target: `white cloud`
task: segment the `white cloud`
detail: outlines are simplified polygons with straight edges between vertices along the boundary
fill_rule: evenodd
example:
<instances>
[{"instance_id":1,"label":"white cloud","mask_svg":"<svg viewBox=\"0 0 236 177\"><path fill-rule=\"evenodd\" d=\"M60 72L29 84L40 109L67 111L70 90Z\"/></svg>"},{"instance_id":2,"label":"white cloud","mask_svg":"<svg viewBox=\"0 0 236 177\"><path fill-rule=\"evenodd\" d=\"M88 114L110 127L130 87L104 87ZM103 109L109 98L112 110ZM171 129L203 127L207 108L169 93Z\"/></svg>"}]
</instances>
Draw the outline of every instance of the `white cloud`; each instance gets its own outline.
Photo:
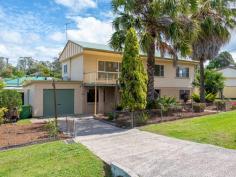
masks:
<instances>
[{"instance_id":1,"label":"white cloud","mask_svg":"<svg viewBox=\"0 0 236 177\"><path fill-rule=\"evenodd\" d=\"M58 56L60 51L62 50L62 47L49 47L43 46L39 46L35 48L35 58L41 59L40 58L45 60L45 59L49 60L48 59Z\"/></svg>"},{"instance_id":2,"label":"white cloud","mask_svg":"<svg viewBox=\"0 0 236 177\"><path fill-rule=\"evenodd\" d=\"M55 0L56 3L64 6L70 8L70 9L75 11L82 10L89 8L96 8L97 6L96 2L93 0Z\"/></svg>"},{"instance_id":3,"label":"white cloud","mask_svg":"<svg viewBox=\"0 0 236 177\"><path fill-rule=\"evenodd\" d=\"M17 11L11 8L2 8L0 4L0 56L8 57L11 64L16 65L17 59L20 57L29 56L41 60L49 60L53 58L58 56L58 54L61 49L57 41L50 39L48 36L54 32L57 27L46 21L42 15L36 12L19 10Z\"/></svg>"},{"instance_id":4,"label":"white cloud","mask_svg":"<svg viewBox=\"0 0 236 177\"><path fill-rule=\"evenodd\" d=\"M235 61L236 61L236 50L234 51L232 51L230 52Z\"/></svg>"},{"instance_id":5,"label":"white cloud","mask_svg":"<svg viewBox=\"0 0 236 177\"><path fill-rule=\"evenodd\" d=\"M0 45L0 55L3 56L8 56L9 55L9 51L7 49L5 45L1 44Z\"/></svg>"},{"instance_id":6,"label":"white cloud","mask_svg":"<svg viewBox=\"0 0 236 177\"><path fill-rule=\"evenodd\" d=\"M34 42L39 41L41 39L40 36L40 35L34 33L30 33L29 35L28 33L28 37L29 41Z\"/></svg>"},{"instance_id":7,"label":"white cloud","mask_svg":"<svg viewBox=\"0 0 236 177\"><path fill-rule=\"evenodd\" d=\"M112 29L112 25L110 21L102 21L93 17L81 17L80 16L71 18L70 19L75 21L78 29L72 30L68 30L68 38L72 40L84 41L89 42L103 43L106 44L109 40L111 36L113 31Z\"/></svg>"},{"instance_id":8,"label":"white cloud","mask_svg":"<svg viewBox=\"0 0 236 177\"><path fill-rule=\"evenodd\" d=\"M61 32L56 32L52 33L49 37L49 39L50 39L57 42L61 42L65 41L65 34Z\"/></svg>"},{"instance_id":9,"label":"white cloud","mask_svg":"<svg viewBox=\"0 0 236 177\"><path fill-rule=\"evenodd\" d=\"M6 42L18 44L21 44L23 41L22 37L20 33L15 31L0 31L0 40Z\"/></svg>"},{"instance_id":10,"label":"white cloud","mask_svg":"<svg viewBox=\"0 0 236 177\"><path fill-rule=\"evenodd\" d=\"M223 47L221 51L226 51L230 52L235 60L236 62L236 30L232 30L234 31L231 31L231 38L228 44L227 44Z\"/></svg>"}]
</instances>

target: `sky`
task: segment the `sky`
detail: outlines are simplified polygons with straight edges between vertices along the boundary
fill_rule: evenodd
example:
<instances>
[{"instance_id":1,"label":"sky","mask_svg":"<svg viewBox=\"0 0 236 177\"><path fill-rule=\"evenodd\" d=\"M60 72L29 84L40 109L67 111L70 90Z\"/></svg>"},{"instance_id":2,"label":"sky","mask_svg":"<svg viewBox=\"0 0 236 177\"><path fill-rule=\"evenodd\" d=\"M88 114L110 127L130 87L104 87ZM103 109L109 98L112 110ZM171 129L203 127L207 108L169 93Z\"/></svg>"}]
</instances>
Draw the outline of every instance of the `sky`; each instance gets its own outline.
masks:
<instances>
[{"instance_id":1,"label":"sky","mask_svg":"<svg viewBox=\"0 0 236 177\"><path fill-rule=\"evenodd\" d=\"M42 61L51 60L61 52L66 43L67 39L107 44L113 32L112 25L113 16L111 6L111 0L0 0L0 56L8 57L11 64L16 64L18 58L28 56ZM230 42L222 49L230 52L236 60L236 32L232 32L232 37ZM68 29L66 34L66 23Z\"/></svg>"}]
</instances>

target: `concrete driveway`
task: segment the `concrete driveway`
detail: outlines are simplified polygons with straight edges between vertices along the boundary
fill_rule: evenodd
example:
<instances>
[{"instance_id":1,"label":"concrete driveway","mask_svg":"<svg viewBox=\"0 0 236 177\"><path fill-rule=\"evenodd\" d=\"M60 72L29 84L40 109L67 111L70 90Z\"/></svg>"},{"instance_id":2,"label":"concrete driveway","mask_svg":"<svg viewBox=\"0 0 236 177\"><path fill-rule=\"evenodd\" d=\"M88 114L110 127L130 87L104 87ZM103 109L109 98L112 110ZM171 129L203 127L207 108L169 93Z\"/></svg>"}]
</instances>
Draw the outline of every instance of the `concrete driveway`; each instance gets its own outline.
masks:
<instances>
[{"instance_id":1,"label":"concrete driveway","mask_svg":"<svg viewBox=\"0 0 236 177\"><path fill-rule=\"evenodd\" d=\"M78 127L81 131L75 139L76 142L80 142L86 146L99 157L109 164L113 162L117 163L126 168L134 172L139 176L144 177L236 177L236 151L222 148L211 145L201 144L176 139L141 131L137 129L127 130L120 129L113 126L90 118L91 119L78 120Z\"/></svg>"}]
</instances>

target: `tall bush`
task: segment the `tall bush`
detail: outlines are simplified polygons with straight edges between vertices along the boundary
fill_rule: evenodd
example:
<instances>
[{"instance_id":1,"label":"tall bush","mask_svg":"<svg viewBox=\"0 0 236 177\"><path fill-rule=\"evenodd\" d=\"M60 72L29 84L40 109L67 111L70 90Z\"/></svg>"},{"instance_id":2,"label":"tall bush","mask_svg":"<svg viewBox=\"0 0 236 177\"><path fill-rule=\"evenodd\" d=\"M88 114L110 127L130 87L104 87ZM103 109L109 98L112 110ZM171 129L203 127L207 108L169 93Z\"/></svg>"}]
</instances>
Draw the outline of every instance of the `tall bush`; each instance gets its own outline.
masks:
<instances>
[{"instance_id":1,"label":"tall bush","mask_svg":"<svg viewBox=\"0 0 236 177\"><path fill-rule=\"evenodd\" d=\"M0 93L0 107L4 107L10 109L15 108L19 108L22 104L21 94L14 90L1 90Z\"/></svg>"},{"instance_id":2,"label":"tall bush","mask_svg":"<svg viewBox=\"0 0 236 177\"><path fill-rule=\"evenodd\" d=\"M123 108L128 110L132 112L132 123L133 121L133 112L137 110L144 109L146 106L147 100L146 102L147 94L147 75L144 69L144 66L142 61L139 55L139 45L135 30L132 28L130 28L127 33L126 39L125 42L125 46L123 56L121 74L120 80L121 92L122 90L121 99L121 103Z\"/></svg>"},{"instance_id":3,"label":"tall bush","mask_svg":"<svg viewBox=\"0 0 236 177\"><path fill-rule=\"evenodd\" d=\"M5 85L3 81L1 79L0 81L0 90L4 88Z\"/></svg>"}]
</instances>

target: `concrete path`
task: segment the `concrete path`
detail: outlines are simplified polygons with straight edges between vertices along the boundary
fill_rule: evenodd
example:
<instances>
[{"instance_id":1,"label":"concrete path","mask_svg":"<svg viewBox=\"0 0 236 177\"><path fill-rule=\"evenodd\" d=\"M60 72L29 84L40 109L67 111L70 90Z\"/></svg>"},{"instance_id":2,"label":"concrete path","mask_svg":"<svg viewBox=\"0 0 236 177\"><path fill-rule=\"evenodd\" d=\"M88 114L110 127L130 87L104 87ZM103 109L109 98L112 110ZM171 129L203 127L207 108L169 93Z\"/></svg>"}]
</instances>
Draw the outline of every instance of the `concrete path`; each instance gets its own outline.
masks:
<instances>
[{"instance_id":1,"label":"concrete path","mask_svg":"<svg viewBox=\"0 0 236 177\"><path fill-rule=\"evenodd\" d=\"M75 139L76 142L82 143L102 159L109 164L113 162L117 163L126 168L131 170L141 177L236 177L236 151L222 148L211 145L200 144L176 139L141 131L137 130L138 129L126 130L120 129L99 121L90 118L90 119L81 120L77 121L80 126L77 125L81 131Z\"/></svg>"}]
</instances>

